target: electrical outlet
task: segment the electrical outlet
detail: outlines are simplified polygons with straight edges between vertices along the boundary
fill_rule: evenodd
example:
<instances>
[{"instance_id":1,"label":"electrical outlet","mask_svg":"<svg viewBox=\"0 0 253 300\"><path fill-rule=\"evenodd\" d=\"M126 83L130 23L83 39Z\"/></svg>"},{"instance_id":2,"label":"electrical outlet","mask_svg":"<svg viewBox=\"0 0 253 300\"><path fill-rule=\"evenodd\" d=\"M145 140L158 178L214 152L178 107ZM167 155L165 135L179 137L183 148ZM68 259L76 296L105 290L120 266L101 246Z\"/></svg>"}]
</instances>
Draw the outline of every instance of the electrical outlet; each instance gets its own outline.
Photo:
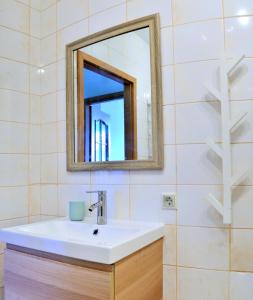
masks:
<instances>
[{"instance_id":1,"label":"electrical outlet","mask_svg":"<svg viewBox=\"0 0 253 300\"><path fill-rule=\"evenodd\" d=\"M176 194L174 193L164 193L162 196L162 208L165 209L176 209Z\"/></svg>"}]
</instances>

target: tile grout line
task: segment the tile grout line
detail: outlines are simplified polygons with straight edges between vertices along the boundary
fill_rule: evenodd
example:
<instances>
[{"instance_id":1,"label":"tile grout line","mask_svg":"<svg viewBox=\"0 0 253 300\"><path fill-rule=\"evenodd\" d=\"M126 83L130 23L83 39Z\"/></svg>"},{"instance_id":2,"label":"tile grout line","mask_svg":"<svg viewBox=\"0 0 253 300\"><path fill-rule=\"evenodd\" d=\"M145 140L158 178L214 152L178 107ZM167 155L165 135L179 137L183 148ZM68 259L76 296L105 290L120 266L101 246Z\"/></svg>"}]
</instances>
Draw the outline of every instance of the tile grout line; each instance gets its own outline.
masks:
<instances>
[{"instance_id":1,"label":"tile grout line","mask_svg":"<svg viewBox=\"0 0 253 300\"><path fill-rule=\"evenodd\" d=\"M30 176L31 161L30 163L31 157L31 110L31 93L30 95L31 87L31 74L29 70L28 90L28 100L29 98L28 105L28 117L29 121L28 132L28 150L27 148L28 153L27 168L28 168L27 172L28 172L27 176L28 186L28 222L29 224L31 220L30 215L31 217L31 210L32 204L31 206L32 196L32 190L30 184ZM29 41L28 56L29 57L28 61L30 64L31 58L31 39L30 35L31 29L31 9L29 6L28 11L28 16L29 20L28 24Z\"/></svg>"},{"instance_id":2,"label":"tile grout line","mask_svg":"<svg viewBox=\"0 0 253 300\"><path fill-rule=\"evenodd\" d=\"M132 220L133 218L132 206L132 202L131 198L132 190L130 182L130 170L128 170L128 175L129 179L128 186L128 211L129 209L128 216L129 220ZM126 22L128 19L128 0L125 0L126 11L125 16Z\"/></svg>"},{"instance_id":3,"label":"tile grout line","mask_svg":"<svg viewBox=\"0 0 253 300\"><path fill-rule=\"evenodd\" d=\"M231 257L232 245L231 247L232 230L231 232L232 222L230 226L229 224L228 235L228 276L227 299L229 300L230 298L230 288L231 290L230 283L231 263ZM224 8L225 8L224 4L224 0L221 1L222 8L223 22L222 21L223 29L223 33L224 53L226 58L227 46L226 30L225 21L225 15L224 17L225 12ZM230 90L229 92L229 98L230 96ZM232 160L231 163L232 165ZM231 111L230 112L231 114Z\"/></svg>"},{"instance_id":4,"label":"tile grout line","mask_svg":"<svg viewBox=\"0 0 253 300\"><path fill-rule=\"evenodd\" d=\"M57 205L57 211L56 213L58 217L60 214L60 208L59 189L59 184L58 180L59 176L59 165L58 154L60 149L58 148L60 147L59 142L59 129L60 131L58 120L58 108L59 110L58 103L58 92L57 94L58 86L59 68L58 64L58 60L57 59L56 68L56 90L55 94L56 100L56 117L55 115L56 121L56 133L57 149L56 162L57 166L56 175L57 185L56 189ZM56 31L55 36L56 36L55 40L56 54L56 60L58 57L58 34L59 36L58 27L58 3L56 3L55 15L56 21ZM42 125L42 118L41 120L41 127Z\"/></svg>"},{"instance_id":5,"label":"tile grout line","mask_svg":"<svg viewBox=\"0 0 253 300\"><path fill-rule=\"evenodd\" d=\"M176 95L175 70L175 33L174 28L175 30L174 21L174 0L172 0L171 3L172 33L172 57L173 67L172 65L173 73L173 90L174 118L174 136L175 150L174 148L175 154L175 170L176 190L176 198L178 195L178 176L177 155L177 125L177 119L176 121L177 114L176 99ZM175 224L176 228L176 235L175 239L176 245L175 244L176 258L176 267L175 271L176 289L176 299L179 299L179 288L178 267L178 208L176 211L176 220ZM165 133L166 128L163 132Z\"/></svg>"}]
</instances>

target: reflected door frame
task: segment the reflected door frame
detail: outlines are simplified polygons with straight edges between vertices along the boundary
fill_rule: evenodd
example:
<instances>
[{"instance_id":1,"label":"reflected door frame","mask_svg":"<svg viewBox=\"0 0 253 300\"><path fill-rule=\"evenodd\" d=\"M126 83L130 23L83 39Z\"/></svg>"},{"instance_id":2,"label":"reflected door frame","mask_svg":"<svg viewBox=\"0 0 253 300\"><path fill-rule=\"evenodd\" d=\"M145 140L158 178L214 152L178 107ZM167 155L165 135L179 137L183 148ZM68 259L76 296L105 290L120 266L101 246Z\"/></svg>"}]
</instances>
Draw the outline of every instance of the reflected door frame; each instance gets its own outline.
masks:
<instances>
[{"instance_id":1,"label":"reflected door frame","mask_svg":"<svg viewBox=\"0 0 253 300\"><path fill-rule=\"evenodd\" d=\"M86 116L85 98L84 95L84 74L83 69L86 67L91 70L109 78L118 81L124 85L124 91L123 95L124 101L125 135L125 160L137 160L137 124L136 115L137 117L136 108L136 79L132 76L100 60L79 50L77 52L77 94L78 98L77 109L78 112L77 119L78 151L77 152L78 162L85 162L85 152Z\"/></svg>"},{"instance_id":2,"label":"reflected door frame","mask_svg":"<svg viewBox=\"0 0 253 300\"><path fill-rule=\"evenodd\" d=\"M95 133L94 148L95 154L94 152L95 161L109 161L109 147L108 142L109 144L108 137L108 124L102 120L101 119L93 121L95 122ZM99 127L99 141L97 141L97 123ZM105 141L103 144L103 136L102 138L103 127L105 131ZM97 159L97 144L99 144L99 159ZM105 158L104 160L103 160L103 148L104 146Z\"/></svg>"}]
</instances>

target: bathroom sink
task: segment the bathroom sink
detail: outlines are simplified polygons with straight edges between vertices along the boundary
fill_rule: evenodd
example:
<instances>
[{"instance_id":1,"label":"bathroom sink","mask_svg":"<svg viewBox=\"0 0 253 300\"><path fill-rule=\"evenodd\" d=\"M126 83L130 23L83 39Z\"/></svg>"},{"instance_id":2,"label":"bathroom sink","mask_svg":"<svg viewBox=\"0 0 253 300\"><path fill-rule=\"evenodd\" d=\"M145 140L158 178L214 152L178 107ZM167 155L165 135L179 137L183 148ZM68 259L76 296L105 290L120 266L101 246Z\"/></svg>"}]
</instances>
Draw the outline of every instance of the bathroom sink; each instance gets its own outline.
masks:
<instances>
[{"instance_id":1,"label":"bathroom sink","mask_svg":"<svg viewBox=\"0 0 253 300\"><path fill-rule=\"evenodd\" d=\"M163 224L159 223L153 223L109 220L107 225L96 225L88 221L82 222L72 222L66 219L56 219L53 220L8 228L0 229L0 240L7 243L38 250L61 255L74 258L106 264L112 264L118 261L136 251L163 237Z\"/></svg>"}]
</instances>

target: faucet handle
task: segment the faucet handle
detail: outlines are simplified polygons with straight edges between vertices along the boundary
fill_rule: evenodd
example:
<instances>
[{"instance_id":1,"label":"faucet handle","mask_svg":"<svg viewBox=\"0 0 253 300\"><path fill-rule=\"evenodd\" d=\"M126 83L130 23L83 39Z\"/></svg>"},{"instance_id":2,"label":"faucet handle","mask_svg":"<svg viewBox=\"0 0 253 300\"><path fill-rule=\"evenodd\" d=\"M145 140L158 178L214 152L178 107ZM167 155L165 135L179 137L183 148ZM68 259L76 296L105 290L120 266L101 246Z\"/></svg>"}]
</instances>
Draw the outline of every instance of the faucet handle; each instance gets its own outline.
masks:
<instances>
[{"instance_id":1,"label":"faucet handle","mask_svg":"<svg viewBox=\"0 0 253 300\"><path fill-rule=\"evenodd\" d=\"M93 193L97 193L98 195L98 201L106 201L106 191L102 190L97 190L99 191L87 191L86 193L92 194Z\"/></svg>"},{"instance_id":2,"label":"faucet handle","mask_svg":"<svg viewBox=\"0 0 253 300\"><path fill-rule=\"evenodd\" d=\"M97 193L100 198L101 196L106 194L106 191L102 190L98 190L96 191L87 191L85 192L89 194L96 193Z\"/></svg>"}]
</instances>

